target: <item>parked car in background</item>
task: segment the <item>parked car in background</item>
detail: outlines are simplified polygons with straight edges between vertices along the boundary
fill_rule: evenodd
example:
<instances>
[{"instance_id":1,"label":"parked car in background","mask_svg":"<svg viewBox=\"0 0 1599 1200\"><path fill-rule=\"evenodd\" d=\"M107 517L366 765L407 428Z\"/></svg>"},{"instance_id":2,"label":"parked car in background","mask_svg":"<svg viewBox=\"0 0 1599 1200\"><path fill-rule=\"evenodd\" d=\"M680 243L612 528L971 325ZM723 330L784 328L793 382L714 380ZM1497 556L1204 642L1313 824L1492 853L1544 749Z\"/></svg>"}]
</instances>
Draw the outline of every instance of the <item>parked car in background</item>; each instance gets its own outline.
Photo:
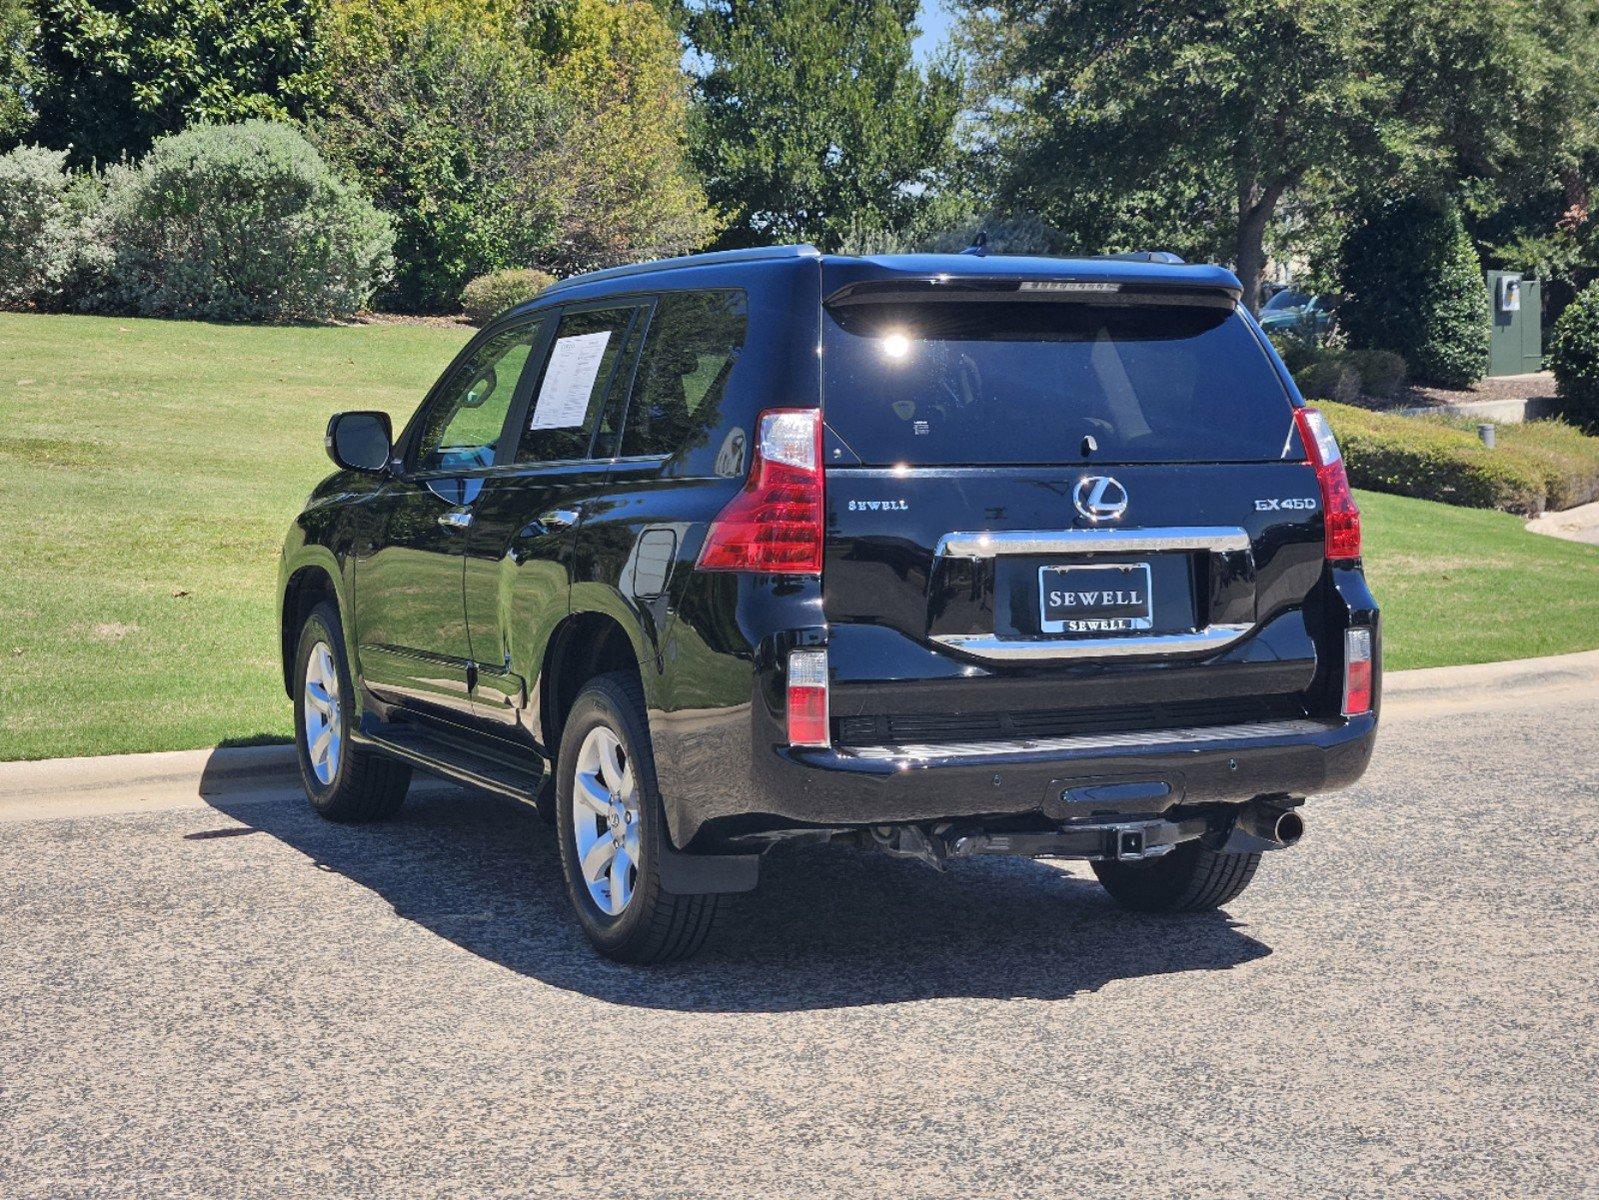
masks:
<instances>
[{"instance_id":1,"label":"parked car in background","mask_svg":"<svg viewBox=\"0 0 1599 1200\"><path fill-rule=\"evenodd\" d=\"M1329 425L1303 402L1228 271L1154 256L1069 260L952 255L852 257L787 246L698 256L569 278L489 324L446 371L396 440L383 414L343 413L329 422L326 447L337 466L290 528L280 570L281 647L306 789L317 811L339 821L394 814L417 766L536 804L556 825L568 893L582 929L602 953L633 962L681 957L702 943L723 894L754 887L761 852L784 840L840 841L934 864L982 854L1087 859L1116 901L1144 911L1194 911L1226 904L1250 882L1263 853L1298 841L1305 797L1353 783L1372 754L1380 697L1378 609L1363 576L1359 517Z\"/></svg>"},{"instance_id":2,"label":"parked car in background","mask_svg":"<svg viewBox=\"0 0 1599 1200\"><path fill-rule=\"evenodd\" d=\"M1331 322L1331 306L1327 299L1288 288L1277 292L1262 306L1259 316L1260 325L1270 333L1293 333L1318 340L1327 333Z\"/></svg>"}]
</instances>

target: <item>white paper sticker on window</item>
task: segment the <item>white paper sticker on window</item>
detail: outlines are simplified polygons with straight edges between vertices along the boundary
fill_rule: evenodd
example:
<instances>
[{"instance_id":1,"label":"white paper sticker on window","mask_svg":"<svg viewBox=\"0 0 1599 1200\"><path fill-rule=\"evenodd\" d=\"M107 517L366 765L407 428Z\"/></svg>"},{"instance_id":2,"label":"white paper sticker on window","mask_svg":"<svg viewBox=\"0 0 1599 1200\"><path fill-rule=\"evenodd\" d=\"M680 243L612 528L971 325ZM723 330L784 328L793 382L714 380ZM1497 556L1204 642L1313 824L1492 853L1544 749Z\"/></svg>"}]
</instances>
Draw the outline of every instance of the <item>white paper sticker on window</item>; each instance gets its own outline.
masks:
<instances>
[{"instance_id":1,"label":"white paper sticker on window","mask_svg":"<svg viewBox=\"0 0 1599 1200\"><path fill-rule=\"evenodd\" d=\"M537 400L530 428L535 430L579 427L583 425L599 369L611 332L604 332L560 338L554 345Z\"/></svg>"}]
</instances>

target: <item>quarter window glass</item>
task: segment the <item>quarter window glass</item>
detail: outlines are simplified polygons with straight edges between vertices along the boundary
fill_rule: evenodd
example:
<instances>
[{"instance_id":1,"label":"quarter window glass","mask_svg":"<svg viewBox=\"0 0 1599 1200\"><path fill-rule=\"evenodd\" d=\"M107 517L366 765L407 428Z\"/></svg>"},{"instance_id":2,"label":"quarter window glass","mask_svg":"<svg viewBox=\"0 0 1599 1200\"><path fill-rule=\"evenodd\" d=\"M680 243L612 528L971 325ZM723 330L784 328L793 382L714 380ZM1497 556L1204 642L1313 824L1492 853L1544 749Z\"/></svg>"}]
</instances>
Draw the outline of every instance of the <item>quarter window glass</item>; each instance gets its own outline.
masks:
<instances>
[{"instance_id":1,"label":"quarter window glass","mask_svg":"<svg viewBox=\"0 0 1599 1200\"><path fill-rule=\"evenodd\" d=\"M587 458L617 374L632 321L639 310L636 306L563 315L528 410L517 454L517 462L548 462Z\"/></svg>"},{"instance_id":2,"label":"quarter window glass","mask_svg":"<svg viewBox=\"0 0 1599 1200\"><path fill-rule=\"evenodd\" d=\"M469 469L492 466L510 404L539 333L540 321L502 333L482 346L458 368L425 419L413 460L416 469L424 471Z\"/></svg>"},{"instance_id":3,"label":"quarter window glass","mask_svg":"<svg viewBox=\"0 0 1599 1200\"><path fill-rule=\"evenodd\" d=\"M659 298L638 372L638 382L623 431L623 456L678 454L705 444L710 430L718 424L722 399L744 343L747 323L746 304L742 291L711 291L669 294Z\"/></svg>"}]
</instances>

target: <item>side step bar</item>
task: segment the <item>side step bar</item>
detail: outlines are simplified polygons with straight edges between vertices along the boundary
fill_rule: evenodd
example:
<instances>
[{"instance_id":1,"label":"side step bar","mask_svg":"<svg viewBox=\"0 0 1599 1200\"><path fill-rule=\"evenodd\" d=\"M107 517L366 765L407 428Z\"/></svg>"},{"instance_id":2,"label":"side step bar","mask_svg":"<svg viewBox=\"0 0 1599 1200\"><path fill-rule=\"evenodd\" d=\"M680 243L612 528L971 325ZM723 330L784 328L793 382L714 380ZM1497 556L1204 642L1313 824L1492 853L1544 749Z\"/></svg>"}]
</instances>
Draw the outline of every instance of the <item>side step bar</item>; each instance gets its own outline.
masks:
<instances>
[{"instance_id":1,"label":"side step bar","mask_svg":"<svg viewBox=\"0 0 1599 1200\"><path fill-rule=\"evenodd\" d=\"M529 753L526 759L498 755L481 746L419 724L392 722L382 723L370 722L352 734L352 741L369 746L455 781L528 803L534 800L543 778L543 764Z\"/></svg>"}]
</instances>

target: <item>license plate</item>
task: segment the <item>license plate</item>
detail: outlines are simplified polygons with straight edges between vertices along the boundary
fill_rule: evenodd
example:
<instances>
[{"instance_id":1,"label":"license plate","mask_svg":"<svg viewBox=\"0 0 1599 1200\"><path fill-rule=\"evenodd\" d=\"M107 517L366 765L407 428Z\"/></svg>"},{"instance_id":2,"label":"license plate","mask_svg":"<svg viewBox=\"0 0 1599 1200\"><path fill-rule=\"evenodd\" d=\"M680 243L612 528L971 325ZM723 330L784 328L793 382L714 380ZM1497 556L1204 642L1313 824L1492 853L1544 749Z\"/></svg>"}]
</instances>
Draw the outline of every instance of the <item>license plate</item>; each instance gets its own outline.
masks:
<instances>
[{"instance_id":1,"label":"license plate","mask_svg":"<svg viewBox=\"0 0 1599 1200\"><path fill-rule=\"evenodd\" d=\"M1147 563L1133 564L1106 564L1041 567L1039 574L1042 631L1048 633L1101 633L1146 630L1152 628L1153 616L1150 569Z\"/></svg>"}]
</instances>

